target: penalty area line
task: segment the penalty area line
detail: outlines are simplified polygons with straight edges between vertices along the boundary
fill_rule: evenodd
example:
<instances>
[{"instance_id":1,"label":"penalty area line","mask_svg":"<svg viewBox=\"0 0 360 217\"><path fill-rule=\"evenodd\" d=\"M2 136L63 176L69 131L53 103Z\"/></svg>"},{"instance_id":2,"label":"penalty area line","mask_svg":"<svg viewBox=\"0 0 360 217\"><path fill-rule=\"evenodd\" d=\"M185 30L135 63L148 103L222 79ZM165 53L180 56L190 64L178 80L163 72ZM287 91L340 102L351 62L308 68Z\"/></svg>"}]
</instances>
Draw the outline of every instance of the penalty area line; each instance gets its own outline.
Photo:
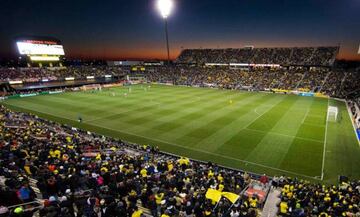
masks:
<instances>
[{"instance_id":1,"label":"penalty area line","mask_svg":"<svg viewBox=\"0 0 360 217\"><path fill-rule=\"evenodd\" d=\"M327 118L326 118L325 134L323 149L323 156L322 163L321 176L321 180L323 180L324 176L325 160L326 151L327 139L328 123L328 122ZM329 117L328 116L328 110L330 103L330 101L328 97L328 101L327 112L326 117Z\"/></svg>"}]
</instances>

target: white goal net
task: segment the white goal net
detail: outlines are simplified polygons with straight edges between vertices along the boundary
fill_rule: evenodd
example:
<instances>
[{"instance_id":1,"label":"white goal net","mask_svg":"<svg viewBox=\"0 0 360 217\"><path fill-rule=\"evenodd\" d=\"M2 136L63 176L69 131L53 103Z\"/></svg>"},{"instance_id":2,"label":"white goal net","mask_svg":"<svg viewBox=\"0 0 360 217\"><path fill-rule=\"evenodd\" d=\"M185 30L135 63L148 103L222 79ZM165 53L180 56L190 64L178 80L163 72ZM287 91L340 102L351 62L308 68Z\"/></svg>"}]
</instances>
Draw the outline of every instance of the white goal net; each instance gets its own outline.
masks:
<instances>
[{"instance_id":1,"label":"white goal net","mask_svg":"<svg viewBox=\"0 0 360 217\"><path fill-rule=\"evenodd\" d=\"M338 121L338 107L333 106L329 106L328 108L327 115L327 121L331 122L335 122Z\"/></svg>"}]
</instances>

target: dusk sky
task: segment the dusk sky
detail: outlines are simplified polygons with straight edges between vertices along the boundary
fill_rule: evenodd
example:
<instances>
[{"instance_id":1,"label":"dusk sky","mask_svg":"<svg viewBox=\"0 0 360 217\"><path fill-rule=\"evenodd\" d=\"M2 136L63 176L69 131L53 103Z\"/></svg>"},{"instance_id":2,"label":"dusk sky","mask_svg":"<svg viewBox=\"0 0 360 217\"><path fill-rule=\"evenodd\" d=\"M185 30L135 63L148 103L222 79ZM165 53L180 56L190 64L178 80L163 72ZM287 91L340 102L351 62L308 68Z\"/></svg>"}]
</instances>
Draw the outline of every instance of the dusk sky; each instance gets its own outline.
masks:
<instances>
[{"instance_id":1,"label":"dusk sky","mask_svg":"<svg viewBox=\"0 0 360 217\"><path fill-rule=\"evenodd\" d=\"M239 48L245 45L253 45L257 47L277 47L336 45L340 44L341 48L339 58L354 59L360 60L360 55L357 54L360 42L360 0L174 0L176 5L172 14L169 18L169 30L171 57L176 58L182 48ZM65 52L68 57L118 59L165 58L166 52L163 20L156 9L154 0L57 0L53 1L37 0L1 0L0 13L0 57L6 57L10 55L13 44L13 37L27 35L52 36L61 40L65 48Z\"/></svg>"}]
</instances>

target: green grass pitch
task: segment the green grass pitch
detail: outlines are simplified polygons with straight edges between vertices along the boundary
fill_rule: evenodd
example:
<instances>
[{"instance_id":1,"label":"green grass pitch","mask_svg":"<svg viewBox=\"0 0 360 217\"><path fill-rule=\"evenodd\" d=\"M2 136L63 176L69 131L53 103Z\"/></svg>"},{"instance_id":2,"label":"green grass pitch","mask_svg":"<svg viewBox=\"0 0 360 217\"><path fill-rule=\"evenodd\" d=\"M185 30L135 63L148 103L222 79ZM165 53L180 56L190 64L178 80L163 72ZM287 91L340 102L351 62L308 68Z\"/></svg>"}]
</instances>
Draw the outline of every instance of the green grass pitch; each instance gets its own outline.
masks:
<instances>
[{"instance_id":1,"label":"green grass pitch","mask_svg":"<svg viewBox=\"0 0 360 217\"><path fill-rule=\"evenodd\" d=\"M127 87L112 88L96 92L71 92L62 94L41 96L7 100L2 103L12 109L30 112L44 118L140 144L158 145L161 150L201 160L215 162L225 166L236 168L257 173L265 173L271 175L284 175L308 179L315 181L323 179L324 182L335 182L339 174L360 179L360 149L345 104L332 99L328 99L277 94L173 86L153 85L149 88L145 85L133 85L130 93ZM341 120L337 122L326 122L327 105L334 105L339 108ZM83 118L83 123L76 122L79 116Z\"/></svg>"}]
</instances>

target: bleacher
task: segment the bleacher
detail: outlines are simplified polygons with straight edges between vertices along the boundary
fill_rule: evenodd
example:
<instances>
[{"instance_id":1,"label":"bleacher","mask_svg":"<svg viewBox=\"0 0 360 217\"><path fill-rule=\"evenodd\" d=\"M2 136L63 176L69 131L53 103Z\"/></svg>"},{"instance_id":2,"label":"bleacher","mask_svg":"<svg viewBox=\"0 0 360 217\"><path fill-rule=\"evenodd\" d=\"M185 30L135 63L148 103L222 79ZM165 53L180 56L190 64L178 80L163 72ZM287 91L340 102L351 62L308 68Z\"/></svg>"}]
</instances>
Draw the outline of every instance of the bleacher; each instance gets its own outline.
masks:
<instances>
[{"instance_id":1,"label":"bleacher","mask_svg":"<svg viewBox=\"0 0 360 217\"><path fill-rule=\"evenodd\" d=\"M245 48L233 49L235 48L227 49L184 49L176 60L176 63L189 64L196 63L194 64L217 63L227 63L225 64L236 63L261 64L277 64L285 66L317 66L328 67L333 66L339 49L337 46L331 46L327 47L304 47L282 48Z\"/></svg>"}]
</instances>

